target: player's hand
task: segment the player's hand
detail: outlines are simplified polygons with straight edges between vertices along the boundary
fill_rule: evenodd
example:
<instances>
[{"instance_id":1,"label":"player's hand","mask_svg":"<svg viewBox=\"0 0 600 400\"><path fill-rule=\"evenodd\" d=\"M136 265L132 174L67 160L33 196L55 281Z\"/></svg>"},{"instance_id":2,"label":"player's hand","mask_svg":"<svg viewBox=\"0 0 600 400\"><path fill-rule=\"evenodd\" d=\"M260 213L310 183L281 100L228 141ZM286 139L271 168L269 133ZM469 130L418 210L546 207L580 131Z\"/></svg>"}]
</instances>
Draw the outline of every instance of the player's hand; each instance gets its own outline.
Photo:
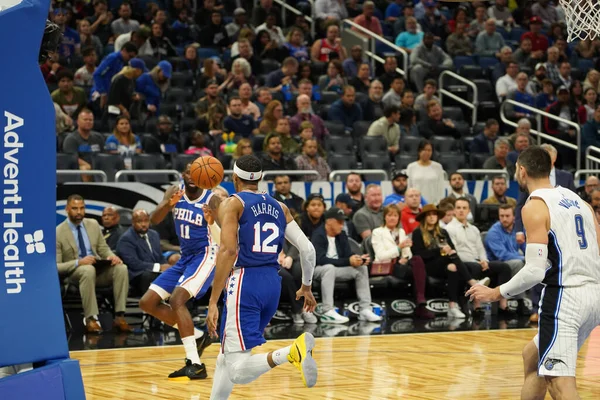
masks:
<instances>
[{"instance_id":1,"label":"player's hand","mask_svg":"<svg viewBox=\"0 0 600 400\"><path fill-rule=\"evenodd\" d=\"M214 222L214 217L210 208L207 204L204 204L202 208L204 215L205 221L206 221L208 225L212 225Z\"/></svg>"},{"instance_id":2,"label":"player's hand","mask_svg":"<svg viewBox=\"0 0 600 400\"><path fill-rule=\"evenodd\" d=\"M114 265L122 264L123 263L121 259L117 256L116 255L114 256L106 257L108 258L106 259L111 261L111 266L116 266Z\"/></svg>"},{"instance_id":3,"label":"player's hand","mask_svg":"<svg viewBox=\"0 0 600 400\"><path fill-rule=\"evenodd\" d=\"M208 312L206 320L209 335L214 338L218 338L217 327L218 320L219 314L218 308L216 304L209 304Z\"/></svg>"},{"instance_id":4,"label":"player's hand","mask_svg":"<svg viewBox=\"0 0 600 400\"><path fill-rule=\"evenodd\" d=\"M516 240L517 244L521 245L521 244L525 243L525 236L523 232L519 232L517 233L516 234Z\"/></svg>"},{"instance_id":5,"label":"player's hand","mask_svg":"<svg viewBox=\"0 0 600 400\"><path fill-rule=\"evenodd\" d=\"M317 303L312 292L311 286L302 285L300 289L296 293L296 300L300 300L301 297L304 297L304 305L303 310L306 312L313 312L315 309Z\"/></svg>"},{"instance_id":6,"label":"player's hand","mask_svg":"<svg viewBox=\"0 0 600 400\"><path fill-rule=\"evenodd\" d=\"M78 264L79 266L84 265L91 265L95 263L96 262L96 258L93 256L86 256L86 257L79 259Z\"/></svg>"},{"instance_id":7,"label":"player's hand","mask_svg":"<svg viewBox=\"0 0 600 400\"><path fill-rule=\"evenodd\" d=\"M168 201L169 201L169 205L172 207L177 203L183 194L179 195L179 192L182 192L177 185L172 185L166 190L164 195L163 200Z\"/></svg>"},{"instance_id":8,"label":"player's hand","mask_svg":"<svg viewBox=\"0 0 600 400\"><path fill-rule=\"evenodd\" d=\"M478 284L473 286L466 292L465 297L469 297L470 301L494 302L500 300L502 297L498 288L491 288Z\"/></svg>"}]
</instances>

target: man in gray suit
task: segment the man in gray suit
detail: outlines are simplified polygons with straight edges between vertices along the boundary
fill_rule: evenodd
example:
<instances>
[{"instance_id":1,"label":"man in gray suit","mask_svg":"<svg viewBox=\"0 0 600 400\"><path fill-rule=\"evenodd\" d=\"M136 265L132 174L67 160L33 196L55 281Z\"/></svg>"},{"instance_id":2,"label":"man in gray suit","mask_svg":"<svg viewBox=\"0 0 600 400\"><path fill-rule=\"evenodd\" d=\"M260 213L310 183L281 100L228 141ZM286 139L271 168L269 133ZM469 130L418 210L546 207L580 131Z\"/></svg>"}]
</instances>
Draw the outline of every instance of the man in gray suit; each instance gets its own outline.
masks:
<instances>
[{"instance_id":1,"label":"man in gray suit","mask_svg":"<svg viewBox=\"0 0 600 400\"><path fill-rule=\"evenodd\" d=\"M84 218L85 212L84 198L75 194L68 197L66 207L67 219L56 227L56 255L58 271L61 278L67 277L73 282L78 282L83 305L86 329L90 333L100 333L102 329L97 319L98 309L95 287L113 285L115 308L115 318L112 326L123 332L133 331L124 319L124 315L129 287L128 273L126 265L109 248L103 236L97 220ZM106 260L104 266L101 260Z\"/></svg>"}]
</instances>

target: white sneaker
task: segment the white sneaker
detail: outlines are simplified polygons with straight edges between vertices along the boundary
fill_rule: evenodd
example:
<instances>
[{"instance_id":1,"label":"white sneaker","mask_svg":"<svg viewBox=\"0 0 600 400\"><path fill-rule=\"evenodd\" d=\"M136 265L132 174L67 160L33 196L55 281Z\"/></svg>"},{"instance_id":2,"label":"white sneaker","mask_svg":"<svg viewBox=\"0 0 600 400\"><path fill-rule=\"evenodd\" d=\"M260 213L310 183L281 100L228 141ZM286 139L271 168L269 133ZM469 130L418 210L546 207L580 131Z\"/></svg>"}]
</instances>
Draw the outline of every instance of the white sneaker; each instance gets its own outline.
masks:
<instances>
[{"instance_id":1,"label":"white sneaker","mask_svg":"<svg viewBox=\"0 0 600 400\"><path fill-rule=\"evenodd\" d=\"M489 277L485 277L477 282L479 284L485 286L489 286L491 282L490 278Z\"/></svg>"},{"instance_id":2,"label":"white sneaker","mask_svg":"<svg viewBox=\"0 0 600 400\"><path fill-rule=\"evenodd\" d=\"M368 309L364 309L360 311L358 318L359 321L377 322L382 320L382 317L377 315L369 308Z\"/></svg>"},{"instance_id":3,"label":"white sneaker","mask_svg":"<svg viewBox=\"0 0 600 400\"><path fill-rule=\"evenodd\" d=\"M323 314L320 318L321 322L324 322L334 324L343 324L348 322L349 318L341 315L336 312L336 311L332 309Z\"/></svg>"},{"instance_id":4,"label":"white sneaker","mask_svg":"<svg viewBox=\"0 0 600 400\"><path fill-rule=\"evenodd\" d=\"M302 314L292 314L292 319L294 324L303 325L305 322L303 318Z\"/></svg>"},{"instance_id":5,"label":"white sneaker","mask_svg":"<svg viewBox=\"0 0 600 400\"><path fill-rule=\"evenodd\" d=\"M304 322L310 324L316 324L318 321L316 316L311 312L302 312L301 316Z\"/></svg>"},{"instance_id":6,"label":"white sneaker","mask_svg":"<svg viewBox=\"0 0 600 400\"><path fill-rule=\"evenodd\" d=\"M447 313L447 317L452 318L461 319L465 319L466 317L467 316L463 313L462 312L459 307L452 307L448 309Z\"/></svg>"}]
</instances>

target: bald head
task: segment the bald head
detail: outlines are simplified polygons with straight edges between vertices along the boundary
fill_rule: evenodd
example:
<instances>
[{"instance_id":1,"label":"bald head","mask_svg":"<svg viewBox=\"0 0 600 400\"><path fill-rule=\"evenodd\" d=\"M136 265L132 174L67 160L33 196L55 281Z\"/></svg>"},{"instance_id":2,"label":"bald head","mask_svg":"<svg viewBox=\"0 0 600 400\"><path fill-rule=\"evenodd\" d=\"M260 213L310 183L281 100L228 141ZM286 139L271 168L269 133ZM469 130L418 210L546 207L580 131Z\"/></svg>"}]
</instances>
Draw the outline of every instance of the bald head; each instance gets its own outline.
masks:
<instances>
[{"instance_id":1,"label":"bald head","mask_svg":"<svg viewBox=\"0 0 600 400\"><path fill-rule=\"evenodd\" d=\"M132 215L132 226L135 232L139 234L139 235L143 235L147 233L149 229L150 223L150 219L149 215L147 211L143 209L135 209Z\"/></svg>"},{"instance_id":2,"label":"bald head","mask_svg":"<svg viewBox=\"0 0 600 400\"><path fill-rule=\"evenodd\" d=\"M310 108L311 104L309 96L304 94L302 94L297 97L297 108L299 113L306 114L310 113Z\"/></svg>"},{"instance_id":3,"label":"bald head","mask_svg":"<svg viewBox=\"0 0 600 400\"><path fill-rule=\"evenodd\" d=\"M415 188L410 188L406 190L405 195L405 204L411 209L415 210L419 208L420 204L420 200L421 194L419 190Z\"/></svg>"},{"instance_id":4,"label":"bald head","mask_svg":"<svg viewBox=\"0 0 600 400\"><path fill-rule=\"evenodd\" d=\"M600 188L600 180L595 176L588 176L588 177L585 182L585 192L589 195L592 191L593 190L597 188Z\"/></svg>"},{"instance_id":5,"label":"bald head","mask_svg":"<svg viewBox=\"0 0 600 400\"><path fill-rule=\"evenodd\" d=\"M108 229L119 224L120 220L120 216L118 212L114 207L110 206L104 209L102 213L102 224L104 228Z\"/></svg>"}]
</instances>

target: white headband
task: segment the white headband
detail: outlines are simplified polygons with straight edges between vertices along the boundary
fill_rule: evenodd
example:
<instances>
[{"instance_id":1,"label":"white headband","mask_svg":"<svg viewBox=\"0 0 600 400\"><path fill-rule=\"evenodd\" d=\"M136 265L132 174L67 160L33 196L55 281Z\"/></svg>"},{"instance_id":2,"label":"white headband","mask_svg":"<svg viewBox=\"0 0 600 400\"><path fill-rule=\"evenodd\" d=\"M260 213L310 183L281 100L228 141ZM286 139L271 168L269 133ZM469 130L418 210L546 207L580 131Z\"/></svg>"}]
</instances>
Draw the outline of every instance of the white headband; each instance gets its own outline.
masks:
<instances>
[{"instance_id":1,"label":"white headband","mask_svg":"<svg viewBox=\"0 0 600 400\"><path fill-rule=\"evenodd\" d=\"M251 181L257 181L261 179L262 175L262 171L258 172L248 172L238 167L236 162L233 170L236 175L240 178L244 180Z\"/></svg>"}]
</instances>

